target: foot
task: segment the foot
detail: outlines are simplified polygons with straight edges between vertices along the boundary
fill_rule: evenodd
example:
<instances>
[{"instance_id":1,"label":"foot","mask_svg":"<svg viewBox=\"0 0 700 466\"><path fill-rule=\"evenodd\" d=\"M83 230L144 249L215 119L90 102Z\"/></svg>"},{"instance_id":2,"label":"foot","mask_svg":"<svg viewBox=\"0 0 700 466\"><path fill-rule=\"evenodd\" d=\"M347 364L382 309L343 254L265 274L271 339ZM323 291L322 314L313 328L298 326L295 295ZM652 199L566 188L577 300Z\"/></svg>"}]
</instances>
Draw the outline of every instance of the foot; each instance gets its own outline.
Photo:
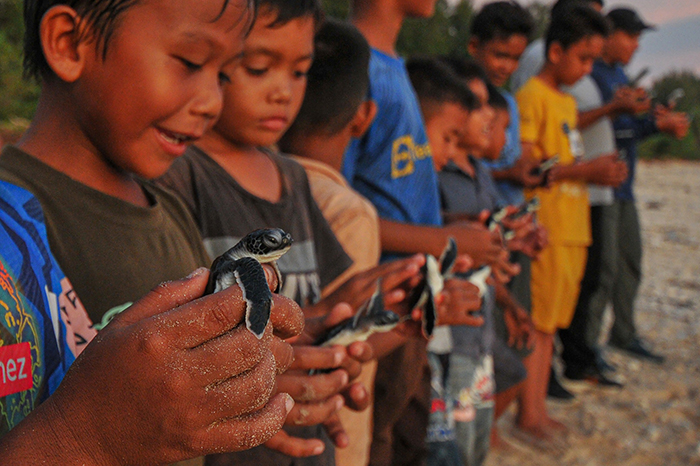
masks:
<instances>
[{"instance_id":1,"label":"foot","mask_svg":"<svg viewBox=\"0 0 700 466\"><path fill-rule=\"evenodd\" d=\"M637 358L653 362L657 364L661 364L665 361L665 357L659 354L654 353L651 349L647 348L646 346L639 338L635 337L630 343L624 346L617 345L613 342L609 343L613 346L624 351L630 355Z\"/></svg>"},{"instance_id":2,"label":"foot","mask_svg":"<svg viewBox=\"0 0 700 466\"><path fill-rule=\"evenodd\" d=\"M515 426L511 433L513 437L529 446L542 451L553 453L559 453L566 449L566 441L552 431L542 426Z\"/></svg>"},{"instance_id":3,"label":"foot","mask_svg":"<svg viewBox=\"0 0 700 466\"><path fill-rule=\"evenodd\" d=\"M553 398L559 400L568 401L574 399L575 395L570 392L560 384L554 370L552 370L549 381L547 393L548 397Z\"/></svg>"},{"instance_id":4,"label":"foot","mask_svg":"<svg viewBox=\"0 0 700 466\"><path fill-rule=\"evenodd\" d=\"M546 416L543 421L543 426L547 429L554 432L556 434L563 434L568 435L570 429L565 424L559 421L548 416Z\"/></svg>"},{"instance_id":5,"label":"foot","mask_svg":"<svg viewBox=\"0 0 700 466\"><path fill-rule=\"evenodd\" d=\"M600 373L604 373L608 372L612 373L616 372L617 368L604 358L602 351L598 349L595 352L595 363Z\"/></svg>"},{"instance_id":6,"label":"foot","mask_svg":"<svg viewBox=\"0 0 700 466\"><path fill-rule=\"evenodd\" d=\"M612 378L607 376L603 373L595 366L591 366L584 369L569 367L566 368L564 373L565 377L571 380L581 381L585 381L591 384L606 387L615 387L622 388L623 384Z\"/></svg>"}]
</instances>

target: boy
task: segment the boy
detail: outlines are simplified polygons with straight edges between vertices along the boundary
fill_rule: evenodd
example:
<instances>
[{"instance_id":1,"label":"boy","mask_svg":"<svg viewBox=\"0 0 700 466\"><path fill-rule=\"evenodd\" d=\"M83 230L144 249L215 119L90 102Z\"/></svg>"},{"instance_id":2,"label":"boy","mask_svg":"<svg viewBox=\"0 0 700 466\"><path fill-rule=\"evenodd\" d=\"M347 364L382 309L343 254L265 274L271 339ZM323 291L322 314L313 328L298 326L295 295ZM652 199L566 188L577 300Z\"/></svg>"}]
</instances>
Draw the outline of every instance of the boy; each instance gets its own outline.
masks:
<instances>
[{"instance_id":1,"label":"boy","mask_svg":"<svg viewBox=\"0 0 700 466\"><path fill-rule=\"evenodd\" d=\"M610 271L613 278L600 286L603 303L612 301L615 318L610 337L610 344L635 356L661 364L664 358L646 347L639 337L634 322L634 303L641 278L641 246L640 229L633 191L636 162L636 145L638 141L660 130L680 139L687 134L689 124L686 115L663 107L656 109L653 115L639 117L631 114L618 115L613 122L618 153L624 154L629 173L623 184L615 190L613 204L607 211L602 231L613 245L609 253L614 259ZM627 8L618 8L609 12L607 17L613 26L613 32L605 42L601 59L595 62L591 75L601 92L604 104L614 100L617 88L629 86L629 81L623 69L631 60L638 47L641 34L645 31L653 28L645 23L634 10ZM600 311L606 305L601 303L586 331L595 342L600 333L601 324ZM634 88L633 93L644 103L648 98L643 91Z\"/></svg>"},{"instance_id":2,"label":"boy","mask_svg":"<svg viewBox=\"0 0 700 466\"><path fill-rule=\"evenodd\" d=\"M380 233L384 258L391 258L390 254L430 253L439 256L450 235L456 239L460 253L470 254L477 263L496 262L500 256L501 248L498 237L481 226L465 226L441 227L437 182L419 108L402 60L396 56L395 43L404 19L408 17L429 17L433 12L435 1L358 0L353 2L353 23L363 34L371 46L370 67L370 96L378 105L378 117L363 138L353 142L344 159L343 172L354 188L374 204L380 217ZM370 464L400 464L421 461L425 454L424 442L427 423L429 392L429 375L423 342L410 342L379 361L377 374L374 422L375 427Z\"/></svg>"},{"instance_id":3,"label":"boy","mask_svg":"<svg viewBox=\"0 0 700 466\"><path fill-rule=\"evenodd\" d=\"M593 9L586 6L576 5L562 11L553 17L546 39L546 63L539 75L531 79L516 95L521 115L521 138L524 154L542 160L559 155L561 164L551 172L551 187L531 189L527 195L540 197L541 205L538 217L549 233L549 245L532 265L531 289L532 293L532 316L535 327L535 350L525 360L528 373L522 397L522 405L517 422L521 432L531 441L550 440L554 439L552 429L564 429L562 424L549 418L546 412L545 399L550 373L554 335L557 328L567 328L572 318L586 261L586 249L590 242L590 225L586 183L615 184L624 174L624 166L613 155L585 162L578 161L583 153L577 128L575 99L559 90L561 85L571 85L590 72L595 57L599 54L608 31L606 20Z\"/></svg>"},{"instance_id":4,"label":"boy","mask_svg":"<svg viewBox=\"0 0 700 466\"><path fill-rule=\"evenodd\" d=\"M29 74L42 78L42 91L34 121L16 147L7 146L0 158L3 178L28 189L38 198L44 210L49 240L56 258L74 286L93 322L98 324L111 309L122 309L164 280L177 279L210 262L199 235L184 205L174 196L141 179L159 176L218 115L225 72L239 55L248 17L245 1L231 3L225 10L220 2L189 2L176 9L167 2L158 1L122 9L106 1L78 11L50 2L31 3L36 10L28 13L25 65ZM194 46L187 37L207 38L207 46ZM40 37L40 24L53 34ZM174 9L173 16L164 15L160 8ZM65 41L65 37L77 37L82 40ZM93 34L97 43L86 40Z\"/></svg>"},{"instance_id":5,"label":"boy","mask_svg":"<svg viewBox=\"0 0 700 466\"><path fill-rule=\"evenodd\" d=\"M250 230L273 225L282 228L293 236L296 244L277 262L285 282L280 292L306 307L307 317L321 297L322 290L345 271L352 263L333 234L314 201L303 168L292 160L267 148L276 144L294 119L302 103L308 70L312 63L314 34L322 18L322 10L315 0L298 3L278 0L267 0L258 3L258 15L245 43L241 61L229 72L221 118L196 146L187 152L160 181L180 193L196 219L210 254L216 255L228 249ZM304 345L295 347L297 362L291 367L297 371L279 376L279 387L296 387L293 394L300 402L287 422L295 438L304 437L305 441L296 442L300 447L285 448L287 435L281 432L269 445L242 454L213 456L207 460L209 464L249 463L278 464L332 464L334 456L333 440L341 446L348 441L342 431L331 431L332 440L318 420L325 421L345 403L339 392L353 387L345 370L337 370L329 374L308 375L308 370L328 367L303 367L335 349L319 348ZM363 388L357 395L365 406L368 401ZM340 366L350 362L343 347ZM293 456L323 455L308 459L293 460ZM371 350L367 350L360 359L371 357Z\"/></svg>"},{"instance_id":6,"label":"boy","mask_svg":"<svg viewBox=\"0 0 700 466\"><path fill-rule=\"evenodd\" d=\"M544 38L540 38L529 44L522 55L516 70L514 70L510 84L511 92L516 92L532 77L537 75L541 70L545 62L545 42ZM550 12L550 19L558 14L558 12L573 5L575 3L581 3L593 8L598 12L602 12L604 5L604 0L557 0Z\"/></svg>"},{"instance_id":7,"label":"boy","mask_svg":"<svg viewBox=\"0 0 700 466\"><path fill-rule=\"evenodd\" d=\"M37 116L17 147L6 147L0 160L3 177L33 189L32 196L21 188L2 196L5 215L3 248L5 291L12 292L13 308L8 330L20 347L32 341L43 347L34 357L50 356L49 347L55 345L68 363L72 346L58 319L58 306L68 300L76 307L77 298L52 259L45 237L64 252L84 255L87 248L100 250L85 267L102 268L108 279L104 283L75 274L87 292L120 290L102 299L93 292L99 318L104 310L145 294L141 287L192 272L207 256L196 245L196 230L187 216L178 216L178 203L165 193L135 179L131 171L144 176L156 176L186 144L175 131L207 125L218 113L222 71L238 52L248 12L244 3L180 2L175 9L168 1L135 5L122 2L94 2L77 10L63 4L31 2L26 5L25 69L42 80ZM236 358L246 376L238 379L233 368L208 379L173 368L172 362L200 357L191 349L223 345L230 347L213 360L206 356L196 365L207 372L230 363L225 355L252 344L248 336L229 332L240 320L242 307L229 305L240 297L240 288L175 309L203 295L207 274L200 271L181 284L163 285L97 338L75 369L42 409L7 436L3 448L3 464L27 464L31 461L62 463L76 460L112 462L129 458L136 463L172 462L213 450L245 448L265 439L290 406L283 395L269 405L272 423L228 423L227 418L256 411L268 400L277 367L273 355L275 341L267 338L257 342L255 358ZM133 226L134 216L139 223L157 216L159 229L148 231L162 247L144 260L154 260L147 271L137 260L123 261L119 246L149 243ZM188 37L207 37L208 49L194 77L185 62L169 53L189 43ZM45 397L46 383L38 369L30 387L15 387L9 398L22 398L24 414ZM231 321L193 334L188 327L174 334L164 329L183 328L177 322L212 319L208 309L220 306L231 312ZM88 229L110 217L121 217L90 245L77 225ZM43 338L14 332L33 328L28 314L44 315ZM285 317L301 325L295 306L276 297L280 311L292 312ZM217 415L200 417L199 404L213 402L221 408ZM22 448L31 433L52 449ZM254 398L221 401L242 390ZM214 398L208 385L228 380ZM92 420L115 419L107 431ZM257 439L251 442L250 429L265 429ZM42 207L50 225L48 235L43 230ZM59 382L60 372L53 372L48 389ZM172 426L156 439L149 434L166 426ZM210 424L222 422L222 432L212 433ZM118 380L100 370L110 365ZM118 389L127 379L131 384L128 390ZM193 420L185 428L180 421L184 417ZM133 367L132 360L152 367ZM167 405L174 400L180 400L176 409ZM119 399L119 393L129 393L129 399ZM63 227L68 216L75 224ZM252 379L247 376L250 370L259 375ZM142 353L144 348L152 349L146 358ZM112 407L125 417L113 416ZM153 390L156 384L169 390ZM233 434L234 442L222 439ZM167 248L181 245L182 251ZM167 316L156 315L170 309ZM55 370L55 357L49 361Z\"/></svg>"},{"instance_id":8,"label":"boy","mask_svg":"<svg viewBox=\"0 0 700 466\"><path fill-rule=\"evenodd\" d=\"M340 173L344 152L352 137L360 137L371 123L376 112L376 104L366 99L368 83L369 46L364 38L352 25L328 19L315 36L315 50L314 61L308 72L305 96L298 115L279 143L279 149L286 153L301 155L295 158L305 169L314 198L338 240L354 263L326 289L329 293L349 277L377 266L380 254L379 230L377 212L370 203L350 187ZM340 466L368 465L372 426L372 406L364 411L355 413L345 406L338 414L348 434L349 446L336 450L335 463ZM373 390L376 361L371 361L364 366L359 380L367 387L369 398Z\"/></svg>"}]
</instances>

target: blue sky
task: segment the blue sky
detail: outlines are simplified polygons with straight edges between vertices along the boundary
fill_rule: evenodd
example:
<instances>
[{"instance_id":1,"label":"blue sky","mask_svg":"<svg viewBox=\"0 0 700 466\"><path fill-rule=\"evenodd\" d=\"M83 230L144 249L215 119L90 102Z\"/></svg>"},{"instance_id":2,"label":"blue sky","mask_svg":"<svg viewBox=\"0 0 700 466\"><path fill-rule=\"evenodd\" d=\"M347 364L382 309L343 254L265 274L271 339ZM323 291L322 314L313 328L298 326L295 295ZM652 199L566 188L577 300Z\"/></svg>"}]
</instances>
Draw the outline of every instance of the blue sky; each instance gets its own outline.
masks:
<instances>
[{"instance_id":1,"label":"blue sky","mask_svg":"<svg viewBox=\"0 0 700 466\"><path fill-rule=\"evenodd\" d=\"M650 67L650 73L643 83L647 84L652 80L661 76L673 70L691 70L700 76L700 0L631 0L627 1L605 0L605 11L612 8L626 6L637 10L646 21L656 25L658 29L644 34L640 47L629 68L630 75L634 75L644 67ZM473 4L478 7L493 0L473 0ZM529 4L530 0L521 0L521 4ZM552 5L553 0L543 1Z\"/></svg>"}]
</instances>

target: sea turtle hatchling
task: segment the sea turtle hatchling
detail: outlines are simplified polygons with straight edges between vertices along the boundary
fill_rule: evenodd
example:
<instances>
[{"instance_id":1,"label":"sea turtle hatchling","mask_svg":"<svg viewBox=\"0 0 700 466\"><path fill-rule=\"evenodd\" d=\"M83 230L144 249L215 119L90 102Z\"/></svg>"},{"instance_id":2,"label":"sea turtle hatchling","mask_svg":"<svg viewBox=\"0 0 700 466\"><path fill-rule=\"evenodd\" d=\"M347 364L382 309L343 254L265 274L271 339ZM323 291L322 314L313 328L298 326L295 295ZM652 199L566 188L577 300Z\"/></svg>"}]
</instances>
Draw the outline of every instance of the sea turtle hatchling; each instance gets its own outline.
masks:
<instances>
[{"instance_id":1,"label":"sea turtle hatchling","mask_svg":"<svg viewBox=\"0 0 700 466\"><path fill-rule=\"evenodd\" d=\"M422 269L423 279L414 292L414 303L412 308L418 308L422 310L422 326L425 337L430 338L436 325L437 317L437 307L435 300L438 294L443 290L445 281L453 276L452 272L457 258L457 246L454 238L450 237L445 248L442 253L439 260L430 254L426 254L426 261Z\"/></svg>"},{"instance_id":2,"label":"sea turtle hatchling","mask_svg":"<svg viewBox=\"0 0 700 466\"><path fill-rule=\"evenodd\" d=\"M269 320L272 301L272 294L270 290L261 263L268 263L272 265L278 278L278 285L276 291L281 287L281 274L274 261L278 259L290 249L293 241L290 235L281 229L277 228L256 230L248 234L235 245L215 260L211 267L211 271L205 294L215 293L236 284L241 288L243 296L246 302L246 326L258 339L262 338L265 329Z\"/></svg>"},{"instance_id":3,"label":"sea turtle hatchling","mask_svg":"<svg viewBox=\"0 0 700 466\"><path fill-rule=\"evenodd\" d=\"M336 345L347 346L355 342L362 341L366 341L373 333L383 333L393 330L401 321L400 317L395 313L389 310L385 310L380 278L377 282L377 286L376 290L367 302L366 301L354 316L345 320L331 328L324 335L314 342L315 346L326 347Z\"/></svg>"}]
</instances>

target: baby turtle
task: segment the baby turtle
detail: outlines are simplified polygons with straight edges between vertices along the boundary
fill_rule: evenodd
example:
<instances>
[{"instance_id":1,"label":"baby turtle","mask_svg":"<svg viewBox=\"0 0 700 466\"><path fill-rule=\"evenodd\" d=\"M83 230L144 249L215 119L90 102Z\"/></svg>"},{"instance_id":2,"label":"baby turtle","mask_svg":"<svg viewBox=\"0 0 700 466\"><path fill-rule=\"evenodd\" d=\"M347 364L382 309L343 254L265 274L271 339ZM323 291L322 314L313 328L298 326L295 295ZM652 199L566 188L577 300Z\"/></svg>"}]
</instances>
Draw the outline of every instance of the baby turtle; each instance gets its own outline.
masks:
<instances>
[{"instance_id":1,"label":"baby turtle","mask_svg":"<svg viewBox=\"0 0 700 466\"><path fill-rule=\"evenodd\" d=\"M277 292L281 286L281 274L275 261L289 250L293 241L290 235L280 228L256 230L248 234L229 250L217 258L212 264L209 281L204 294L215 293L236 284L241 288L246 304L246 326L258 339L262 338L264 331L269 320L272 301L272 294L270 290L261 263L268 263L272 265L278 278Z\"/></svg>"},{"instance_id":2,"label":"baby turtle","mask_svg":"<svg viewBox=\"0 0 700 466\"><path fill-rule=\"evenodd\" d=\"M377 283L377 289L370 298L360 309L354 316L345 320L333 327L323 336L316 341L313 345L324 347L336 345L347 346L358 341L366 341L373 333L383 333L393 330L399 323L401 319L396 313L384 309L383 293L381 291L381 278Z\"/></svg>"},{"instance_id":3,"label":"baby turtle","mask_svg":"<svg viewBox=\"0 0 700 466\"><path fill-rule=\"evenodd\" d=\"M422 269L423 279L414 292L415 299L415 303L412 307L422 309L422 325L424 335L429 339L432 335L436 324L437 316L437 306L434 300L443 289L445 280L452 278L452 271L457 258L457 246L454 238L450 237L445 248L442 253L439 261L433 256L429 254L426 255L426 262Z\"/></svg>"}]
</instances>

